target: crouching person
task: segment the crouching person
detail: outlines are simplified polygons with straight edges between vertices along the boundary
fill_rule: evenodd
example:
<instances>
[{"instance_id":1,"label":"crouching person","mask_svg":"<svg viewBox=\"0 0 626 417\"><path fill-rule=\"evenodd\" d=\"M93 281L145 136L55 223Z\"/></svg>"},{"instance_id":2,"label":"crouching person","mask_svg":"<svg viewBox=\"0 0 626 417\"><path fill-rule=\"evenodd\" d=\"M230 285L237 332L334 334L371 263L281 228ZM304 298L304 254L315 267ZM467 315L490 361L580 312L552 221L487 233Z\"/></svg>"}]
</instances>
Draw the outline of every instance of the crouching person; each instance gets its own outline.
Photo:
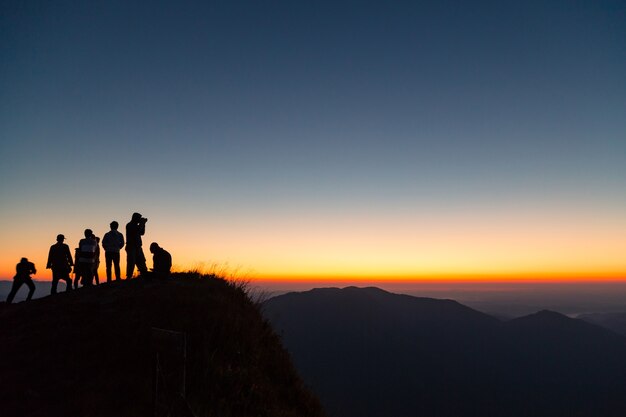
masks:
<instances>
[{"instance_id":1,"label":"crouching person","mask_svg":"<svg viewBox=\"0 0 626 417\"><path fill-rule=\"evenodd\" d=\"M169 252L162 248L154 241L150 246L150 252L153 253L153 261L152 276L157 279L165 279L169 277L172 265L172 260L171 256Z\"/></svg>"},{"instance_id":2,"label":"crouching person","mask_svg":"<svg viewBox=\"0 0 626 417\"><path fill-rule=\"evenodd\" d=\"M36 273L35 265L26 258L21 258L21 262L16 265L16 272L11 290L8 296L6 301L8 304L12 303L15 296L20 287L25 284L29 288L29 292L27 296L26 301L30 301L35 291L35 286L32 280L30 275Z\"/></svg>"}]
</instances>

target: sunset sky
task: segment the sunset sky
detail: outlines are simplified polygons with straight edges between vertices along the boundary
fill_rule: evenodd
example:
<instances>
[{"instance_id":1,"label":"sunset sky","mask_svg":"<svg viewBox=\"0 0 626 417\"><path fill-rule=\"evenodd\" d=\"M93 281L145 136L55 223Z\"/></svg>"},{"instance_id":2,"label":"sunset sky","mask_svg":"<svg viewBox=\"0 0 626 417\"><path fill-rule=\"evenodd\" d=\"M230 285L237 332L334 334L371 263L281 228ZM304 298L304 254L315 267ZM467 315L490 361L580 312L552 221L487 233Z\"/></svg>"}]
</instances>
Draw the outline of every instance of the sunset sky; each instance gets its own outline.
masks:
<instances>
[{"instance_id":1,"label":"sunset sky","mask_svg":"<svg viewBox=\"0 0 626 417\"><path fill-rule=\"evenodd\" d=\"M57 234L64 233L73 249L87 227L102 237L113 219L123 227L135 210L149 218L143 249L155 240L172 253L176 269L226 264L253 279L403 279L626 278L626 3L622 1L341 1L57 1L3 1L0 10L0 278L11 278L18 260L25 255L40 269L35 279L49 279L44 262Z\"/></svg>"}]
</instances>

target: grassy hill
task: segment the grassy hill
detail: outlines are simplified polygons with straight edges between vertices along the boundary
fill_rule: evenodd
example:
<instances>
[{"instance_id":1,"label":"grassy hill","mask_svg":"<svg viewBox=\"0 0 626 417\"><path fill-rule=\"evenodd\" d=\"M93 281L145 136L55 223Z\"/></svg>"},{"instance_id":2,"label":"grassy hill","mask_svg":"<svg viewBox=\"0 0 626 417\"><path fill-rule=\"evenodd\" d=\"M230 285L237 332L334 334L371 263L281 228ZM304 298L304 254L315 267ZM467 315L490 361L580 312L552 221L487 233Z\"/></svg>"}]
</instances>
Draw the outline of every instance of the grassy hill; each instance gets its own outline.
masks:
<instances>
[{"instance_id":1,"label":"grassy hill","mask_svg":"<svg viewBox=\"0 0 626 417\"><path fill-rule=\"evenodd\" d=\"M304 387L279 339L241 286L213 276L176 273L171 281L147 282L142 280L122 281L12 305L0 303L0 411L3 416L137 416L156 415L187 416L322 416L323 412L317 399ZM185 334L184 349L178 346L180 333ZM169 330L176 337L168 341Z\"/></svg>"}]
</instances>

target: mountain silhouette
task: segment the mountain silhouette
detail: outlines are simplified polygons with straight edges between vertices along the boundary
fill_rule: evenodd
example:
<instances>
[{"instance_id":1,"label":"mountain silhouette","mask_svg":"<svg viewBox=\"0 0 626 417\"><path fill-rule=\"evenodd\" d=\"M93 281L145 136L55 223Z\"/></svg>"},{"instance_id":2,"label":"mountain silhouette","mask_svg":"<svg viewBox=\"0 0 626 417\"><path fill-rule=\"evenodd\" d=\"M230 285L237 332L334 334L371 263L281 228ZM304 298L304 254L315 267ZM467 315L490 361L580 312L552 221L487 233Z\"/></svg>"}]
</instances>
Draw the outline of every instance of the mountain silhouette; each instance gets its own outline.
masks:
<instances>
[{"instance_id":1,"label":"mountain silhouette","mask_svg":"<svg viewBox=\"0 0 626 417\"><path fill-rule=\"evenodd\" d=\"M614 416L626 416L626 343L623 337L599 327L552 312L546 311L504 322L453 301L394 294L375 288L329 288L282 295L264 302L264 312L282 337L304 379L320 397L329 415L336 416Z\"/></svg>"},{"instance_id":2,"label":"mountain silhouette","mask_svg":"<svg viewBox=\"0 0 626 417\"><path fill-rule=\"evenodd\" d=\"M323 416L318 400L304 387L278 337L260 314L258 306L250 300L242 286L219 278L190 274L175 274L172 281L146 281L138 279L91 287L14 305L0 304L0 415L5 416L266 416Z\"/></svg>"},{"instance_id":3,"label":"mountain silhouette","mask_svg":"<svg viewBox=\"0 0 626 417\"><path fill-rule=\"evenodd\" d=\"M610 313L591 313L579 315L578 318L584 321L604 327L622 335L626 335L626 312L612 312Z\"/></svg>"}]
</instances>

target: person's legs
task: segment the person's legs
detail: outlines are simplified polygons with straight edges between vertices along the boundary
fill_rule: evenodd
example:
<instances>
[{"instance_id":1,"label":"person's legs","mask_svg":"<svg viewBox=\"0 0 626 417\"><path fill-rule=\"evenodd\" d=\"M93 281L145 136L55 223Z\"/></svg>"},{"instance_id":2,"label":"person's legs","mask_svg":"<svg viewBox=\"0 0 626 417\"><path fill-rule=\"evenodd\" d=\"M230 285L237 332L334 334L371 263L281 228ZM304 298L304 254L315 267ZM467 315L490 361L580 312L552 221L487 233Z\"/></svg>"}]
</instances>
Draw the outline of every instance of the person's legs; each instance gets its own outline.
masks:
<instances>
[{"instance_id":1,"label":"person's legs","mask_svg":"<svg viewBox=\"0 0 626 417\"><path fill-rule=\"evenodd\" d=\"M111 254L112 256L112 260L114 265L115 271L115 276L117 281L119 281L121 276L120 265L120 254L119 252L115 252Z\"/></svg>"},{"instance_id":2,"label":"person's legs","mask_svg":"<svg viewBox=\"0 0 626 417\"><path fill-rule=\"evenodd\" d=\"M107 283L111 283L111 277L112 273L111 268L113 260L113 253L111 252L105 252L105 259L106 271Z\"/></svg>"},{"instance_id":3,"label":"person's legs","mask_svg":"<svg viewBox=\"0 0 626 417\"><path fill-rule=\"evenodd\" d=\"M127 259L126 278L127 280L132 278L134 271L136 259L136 256L137 248L127 246L126 249L127 255Z\"/></svg>"},{"instance_id":4,"label":"person's legs","mask_svg":"<svg viewBox=\"0 0 626 417\"><path fill-rule=\"evenodd\" d=\"M147 272L146 259L144 255L143 251L141 247L137 248L137 249L135 262L140 273L140 274L144 274Z\"/></svg>"},{"instance_id":5,"label":"person's legs","mask_svg":"<svg viewBox=\"0 0 626 417\"><path fill-rule=\"evenodd\" d=\"M66 284L66 292L71 291L72 287L72 280L69 275L69 271L67 270L65 270L61 276L59 278L60 280L64 280Z\"/></svg>"},{"instance_id":6,"label":"person's legs","mask_svg":"<svg viewBox=\"0 0 626 417\"><path fill-rule=\"evenodd\" d=\"M57 294L57 288L60 277L60 271L57 269L52 269L52 275L53 275L52 279L51 290L51 294Z\"/></svg>"},{"instance_id":7,"label":"person's legs","mask_svg":"<svg viewBox=\"0 0 626 417\"><path fill-rule=\"evenodd\" d=\"M31 278L30 277L27 279L25 279L25 283L28 287L29 288L29 292L27 296L26 301L27 301L31 300L33 295L35 291L35 285Z\"/></svg>"},{"instance_id":8,"label":"person's legs","mask_svg":"<svg viewBox=\"0 0 626 417\"><path fill-rule=\"evenodd\" d=\"M11 290L8 296L6 301L9 305L13 300L17 292L23 283L24 283L22 279L18 278L14 278L14 279Z\"/></svg>"},{"instance_id":9,"label":"person's legs","mask_svg":"<svg viewBox=\"0 0 626 417\"><path fill-rule=\"evenodd\" d=\"M81 269L82 285L85 286L91 286L93 283L93 264L87 263L83 263L81 264L80 265Z\"/></svg>"},{"instance_id":10,"label":"person's legs","mask_svg":"<svg viewBox=\"0 0 626 417\"><path fill-rule=\"evenodd\" d=\"M74 285L74 289L77 289L81 280L82 276L82 272L79 264L76 264L75 267L75 274Z\"/></svg>"}]
</instances>

